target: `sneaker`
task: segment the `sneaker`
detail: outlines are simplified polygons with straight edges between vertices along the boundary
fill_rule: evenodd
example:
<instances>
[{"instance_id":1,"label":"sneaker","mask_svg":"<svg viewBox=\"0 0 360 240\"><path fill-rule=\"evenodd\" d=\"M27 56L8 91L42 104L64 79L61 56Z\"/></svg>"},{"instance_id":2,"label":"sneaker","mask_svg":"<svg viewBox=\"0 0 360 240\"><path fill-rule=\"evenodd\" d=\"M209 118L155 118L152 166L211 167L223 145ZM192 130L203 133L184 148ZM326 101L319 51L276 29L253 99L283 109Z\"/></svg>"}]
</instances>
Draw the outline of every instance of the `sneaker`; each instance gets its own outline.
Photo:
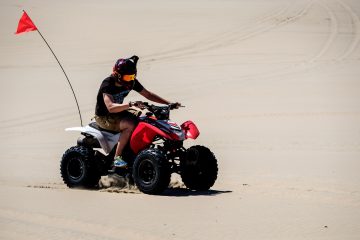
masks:
<instances>
[{"instance_id":1,"label":"sneaker","mask_svg":"<svg viewBox=\"0 0 360 240\"><path fill-rule=\"evenodd\" d=\"M114 158L113 166L117 168L126 168L127 166L127 162L126 162L119 156L118 156Z\"/></svg>"}]
</instances>

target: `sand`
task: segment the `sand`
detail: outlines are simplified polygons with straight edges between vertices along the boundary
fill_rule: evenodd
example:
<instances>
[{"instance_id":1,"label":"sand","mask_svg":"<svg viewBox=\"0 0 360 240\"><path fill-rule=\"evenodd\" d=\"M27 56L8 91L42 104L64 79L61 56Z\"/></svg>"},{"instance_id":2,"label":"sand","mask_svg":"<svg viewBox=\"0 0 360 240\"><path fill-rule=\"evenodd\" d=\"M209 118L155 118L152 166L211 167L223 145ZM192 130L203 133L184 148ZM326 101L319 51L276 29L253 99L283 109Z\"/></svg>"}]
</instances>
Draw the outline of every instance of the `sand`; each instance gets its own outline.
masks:
<instances>
[{"instance_id":1,"label":"sand","mask_svg":"<svg viewBox=\"0 0 360 240\"><path fill-rule=\"evenodd\" d=\"M0 8L0 239L192 239L201 240L224 239L360 239L360 81L360 2L356 0L261 0L245 1L227 0L167 1L163 0L145 1L19 1L1 0ZM89 122L94 113L95 98L100 82L110 74L112 65L117 58L136 54L140 57L138 77L145 87L165 98L182 103L187 107L172 113L172 120L180 123L191 118L198 126L202 134L196 141L188 140L187 146L198 144L208 146L217 156L219 163L219 177L210 192L192 192L184 189L179 181L172 182L174 187L160 196L145 195L134 189L121 189L113 186L99 190L75 190L66 188L60 177L59 164L64 151L75 144L79 134L64 132L65 127L80 126L76 106L65 78L49 50L37 32L14 35L23 8L25 9L53 48L68 74L78 98L84 121ZM144 100L138 94L132 93L128 100Z\"/></svg>"}]
</instances>

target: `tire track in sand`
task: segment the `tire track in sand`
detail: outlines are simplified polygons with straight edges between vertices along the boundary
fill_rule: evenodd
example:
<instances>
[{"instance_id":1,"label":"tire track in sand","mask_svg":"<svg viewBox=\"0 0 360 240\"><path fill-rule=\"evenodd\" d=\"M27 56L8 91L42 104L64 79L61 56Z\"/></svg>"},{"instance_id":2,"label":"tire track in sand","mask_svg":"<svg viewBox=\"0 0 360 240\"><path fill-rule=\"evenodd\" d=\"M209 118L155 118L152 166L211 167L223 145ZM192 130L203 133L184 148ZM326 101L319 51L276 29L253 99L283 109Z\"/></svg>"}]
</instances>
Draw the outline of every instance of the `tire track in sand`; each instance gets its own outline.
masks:
<instances>
[{"instance_id":1,"label":"tire track in sand","mask_svg":"<svg viewBox=\"0 0 360 240\"><path fill-rule=\"evenodd\" d=\"M263 33L267 32L271 30L296 21L305 16L308 11L310 10L313 5L314 1L310 0L305 3L303 7L296 11L296 13L292 17L286 16L281 17L284 20L273 23L269 26L266 25L259 28L254 28L255 30L246 34L237 35L236 38L227 40L233 44L237 44L240 42L259 35ZM198 49L197 51L188 51L186 55L175 55L160 59L159 60L179 59L179 57L186 58L194 54L199 53ZM195 82L190 86L181 86L187 94L192 94L192 91L200 86ZM203 51L217 49L221 47L230 46L228 45L220 44L216 43L216 45L208 46L200 50ZM215 85L220 84L219 82L209 82L208 85ZM166 90L170 92L174 89L170 86L164 90ZM186 99L186 96L184 95L183 99ZM253 75L249 77L252 79ZM279 14L277 17L280 18ZM243 82L245 81L240 81Z\"/></svg>"},{"instance_id":2,"label":"tire track in sand","mask_svg":"<svg viewBox=\"0 0 360 240\"><path fill-rule=\"evenodd\" d=\"M358 46L360 42L360 20L358 15L353 11L351 7L344 2L340 0L337 0L337 1L349 14L352 20L352 24L353 32L354 37L348 49L344 51L344 53L338 57L337 61L342 61L344 60L351 55Z\"/></svg>"},{"instance_id":3,"label":"tire track in sand","mask_svg":"<svg viewBox=\"0 0 360 240\"><path fill-rule=\"evenodd\" d=\"M202 45L196 48L190 48L178 53L172 54L155 59L151 60L157 62L167 60L165 61L176 59L189 57L195 55L199 53L203 53L207 51L238 44L242 41L246 40L264 33L269 31L275 28L288 24L297 20L304 16L311 7L314 1L310 0L312 1L307 1L307 4L292 16L288 16L287 12L290 6L278 12L277 14L267 18L260 22L255 24L255 26L249 26L252 28L246 32L242 29L235 32L232 35L228 36L224 39L217 39L217 41L212 41L206 45ZM269 25L264 24L269 22Z\"/></svg>"},{"instance_id":4,"label":"tire track in sand","mask_svg":"<svg viewBox=\"0 0 360 240\"><path fill-rule=\"evenodd\" d=\"M285 76L290 74L302 72L309 69L316 67L320 62L316 62L327 53L333 44L336 38L339 33L339 23L333 10L329 7L323 1L319 0L315 3L324 9L327 13L330 19L330 32L327 39L318 52L316 53L310 58L304 61L294 64L291 68L287 67L273 71L269 72L266 74L249 75L248 77L255 78L253 77L260 78L272 78Z\"/></svg>"},{"instance_id":5,"label":"tire track in sand","mask_svg":"<svg viewBox=\"0 0 360 240\"><path fill-rule=\"evenodd\" d=\"M323 46L320 52L313 57L306 61L311 64L313 63L325 54L326 52L330 47L334 41L339 31L339 24L334 12L322 1L318 1L318 4L326 10L329 16L331 21L330 30L330 34L327 40Z\"/></svg>"},{"instance_id":6,"label":"tire track in sand","mask_svg":"<svg viewBox=\"0 0 360 240\"><path fill-rule=\"evenodd\" d=\"M261 72L254 74L243 75L240 82L239 80L236 84L240 84L242 85L262 81L265 79L269 80L270 79L283 79L282 77L288 76L288 75L296 73L300 73L315 67L319 65L319 59L323 57L329 50L335 41L335 40L339 33L339 23L333 10L329 7L322 1L321 0L314 2L311 7L315 6L319 6L325 10L330 19L330 32L324 44L322 44L320 50L315 53L311 58L298 62L296 64L272 71Z\"/></svg>"},{"instance_id":7,"label":"tire track in sand","mask_svg":"<svg viewBox=\"0 0 360 240\"><path fill-rule=\"evenodd\" d=\"M200 47L201 48L210 44L210 45L216 42L221 41L228 38L232 38L232 37L240 32L245 31L249 28L253 28L261 25L265 22L278 17L287 11L291 5L289 4L286 6L276 10L275 13L270 13L269 15L258 17L251 21L251 25L240 25L238 31L232 32L226 32L218 34L212 37L207 38L201 41L177 48L165 51L155 53L148 55L143 56L143 62L147 62L157 60L156 57L162 58L163 57L170 57L176 54L180 54L185 53L190 50L192 50Z\"/></svg>"},{"instance_id":8,"label":"tire track in sand","mask_svg":"<svg viewBox=\"0 0 360 240\"><path fill-rule=\"evenodd\" d=\"M329 17L330 21L330 33L327 39L318 52L309 59L302 62L296 64L290 68L287 67L273 71L267 72L266 74L260 73L255 75L251 75L243 76L247 79L272 78L281 77L296 73L300 73L310 69L316 67L320 64L320 59L330 50L334 43L340 31L339 27L340 25L335 12L330 6L331 2L318 0L316 4L324 9ZM332 59L333 62L336 61L341 61L351 54L358 45L360 41L360 34L358 30L356 36L353 40L349 47L344 52L341 56L335 59ZM347 9L344 7L351 17L352 21L356 23L355 25L360 27L360 21L357 15L352 11L350 7L347 7ZM346 6L345 4L341 6Z\"/></svg>"}]
</instances>

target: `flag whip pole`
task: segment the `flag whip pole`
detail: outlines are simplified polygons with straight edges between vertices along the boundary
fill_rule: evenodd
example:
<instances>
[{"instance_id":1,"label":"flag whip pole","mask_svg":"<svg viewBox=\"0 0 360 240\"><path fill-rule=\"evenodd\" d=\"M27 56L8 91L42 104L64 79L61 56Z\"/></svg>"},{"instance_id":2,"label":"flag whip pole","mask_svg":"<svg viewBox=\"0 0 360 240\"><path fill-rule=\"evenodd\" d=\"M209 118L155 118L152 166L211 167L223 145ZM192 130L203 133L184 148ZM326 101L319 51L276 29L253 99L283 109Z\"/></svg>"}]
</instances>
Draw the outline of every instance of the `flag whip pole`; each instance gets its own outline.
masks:
<instances>
[{"instance_id":1,"label":"flag whip pole","mask_svg":"<svg viewBox=\"0 0 360 240\"><path fill-rule=\"evenodd\" d=\"M83 126L82 118L78 102L74 91L70 81L64 69L59 61L57 57L45 39L39 30L37 28L37 31L45 42L54 56L62 70L72 91L77 107L80 119L81 126Z\"/></svg>"},{"instance_id":2,"label":"flag whip pole","mask_svg":"<svg viewBox=\"0 0 360 240\"><path fill-rule=\"evenodd\" d=\"M52 49L37 27L36 26L36 30L40 35L41 37L44 41L52 53L59 65L65 76L73 94L77 107L80 119L81 126L83 126L82 118L80 109L77 98L76 97L74 90L70 81L65 71L57 57ZM22 11L25 13L27 13L24 10Z\"/></svg>"}]
</instances>

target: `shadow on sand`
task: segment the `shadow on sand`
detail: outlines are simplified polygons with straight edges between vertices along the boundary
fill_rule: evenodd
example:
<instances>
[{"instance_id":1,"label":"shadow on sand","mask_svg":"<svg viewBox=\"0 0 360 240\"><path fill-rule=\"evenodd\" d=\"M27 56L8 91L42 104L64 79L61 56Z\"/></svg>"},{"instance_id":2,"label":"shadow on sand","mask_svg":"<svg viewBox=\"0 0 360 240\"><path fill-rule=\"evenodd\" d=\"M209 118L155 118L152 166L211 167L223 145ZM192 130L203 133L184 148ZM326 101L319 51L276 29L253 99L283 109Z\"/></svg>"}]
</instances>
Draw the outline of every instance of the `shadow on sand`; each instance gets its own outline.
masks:
<instances>
[{"instance_id":1,"label":"shadow on sand","mask_svg":"<svg viewBox=\"0 0 360 240\"><path fill-rule=\"evenodd\" d=\"M161 196L178 197L198 196L212 196L221 194L232 193L232 191L226 190L215 190L199 191L195 191L184 188L170 188L166 190L161 194L160 193Z\"/></svg>"}]
</instances>

